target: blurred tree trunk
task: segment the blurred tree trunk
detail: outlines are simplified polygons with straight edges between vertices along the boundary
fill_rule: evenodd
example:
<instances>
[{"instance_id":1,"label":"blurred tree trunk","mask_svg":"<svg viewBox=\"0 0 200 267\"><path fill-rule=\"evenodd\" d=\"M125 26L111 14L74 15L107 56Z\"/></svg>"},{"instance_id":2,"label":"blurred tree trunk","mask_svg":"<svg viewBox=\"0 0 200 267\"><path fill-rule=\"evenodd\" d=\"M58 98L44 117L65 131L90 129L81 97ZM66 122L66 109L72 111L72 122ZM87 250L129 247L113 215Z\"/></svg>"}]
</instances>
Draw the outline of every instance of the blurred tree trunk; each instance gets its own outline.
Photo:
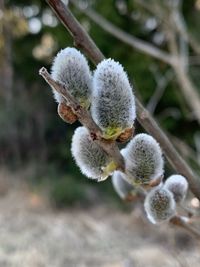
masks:
<instances>
[{"instance_id":1,"label":"blurred tree trunk","mask_svg":"<svg viewBox=\"0 0 200 267\"><path fill-rule=\"evenodd\" d=\"M0 82L1 94L3 98L6 102L6 105L7 109L11 108L12 94L13 78L12 57L12 34L8 27L10 27L9 23L6 23L6 21L3 17L1 28L1 38L2 48L1 46L0 75L1 77ZM4 0L0 0L0 8L3 12L5 15L5 5Z\"/></svg>"},{"instance_id":2,"label":"blurred tree trunk","mask_svg":"<svg viewBox=\"0 0 200 267\"><path fill-rule=\"evenodd\" d=\"M0 51L0 95L1 101L8 118L7 129L6 128L9 142L9 146L7 148L5 154L10 150L18 163L20 160L20 152L18 140L17 128L14 122L10 117L11 113L13 113L13 76L12 53L12 34L11 25L7 16L7 11L4 0L0 0L0 9L3 13L2 22L0 26L0 44L1 42ZM3 159L4 161L4 156Z\"/></svg>"}]
</instances>

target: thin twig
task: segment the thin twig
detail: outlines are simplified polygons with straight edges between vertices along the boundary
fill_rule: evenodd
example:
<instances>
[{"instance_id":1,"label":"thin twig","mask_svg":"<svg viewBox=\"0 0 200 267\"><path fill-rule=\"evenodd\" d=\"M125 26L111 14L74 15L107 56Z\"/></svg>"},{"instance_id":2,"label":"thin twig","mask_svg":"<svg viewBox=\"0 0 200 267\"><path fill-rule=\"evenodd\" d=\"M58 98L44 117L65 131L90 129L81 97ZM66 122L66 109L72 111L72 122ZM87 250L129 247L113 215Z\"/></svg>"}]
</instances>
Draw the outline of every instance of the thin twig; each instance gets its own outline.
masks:
<instances>
[{"instance_id":1,"label":"thin twig","mask_svg":"<svg viewBox=\"0 0 200 267\"><path fill-rule=\"evenodd\" d=\"M83 12L98 25L118 39L130 45L131 47L135 48L139 51L146 54L158 59L170 65L174 64L173 63L173 60L171 56L167 52L163 51L151 44L140 39L125 32L114 25L99 14L92 9L89 8L82 10L76 1L69 1L73 4L79 9Z\"/></svg>"},{"instance_id":2,"label":"thin twig","mask_svg":"<svg viewBox=\"0 0 200 267\"><path fill-rule=\"evenodd\" d=\"M174 226L183 228L190 233L198 240L200 241L200 232L196 229L191 226L191 222L192 224L194 222L196 217L195 217L193 212L188 208L185 207L181 205L181 208L187 213L188 217L186 217L178 215L173 216L169 221L169 223L173 224ZM145 189L145 188L138 187L136 192L136 196L143 201L148 193L147 192ZM134 201L136 200L132 198L132 199L130 198L130 201ZM199 220L199 218L196 219ZM193 218L194 215L194 220Z\"/></svg>"},{"instance_id":3,"label":"thin twig","mask_svg":"<svg viewBox=\"0 0 200 267\"><path fill-rule=\"evenodd\" d=\"M196 66L200 65L200 56L190 56L189 59L189 64L192 66L198 65Z\"/></svg>"},{"instance_id":4,"label":"thin twig","mask_svg":"<svg viewBox=\"0 0 200 267\"><path fill-rule=\"evenodd\" d=\"M174 25L176 30L184 40L185 42L189 43L190 46L197 55L199 55L200 53L200 46L198 42L196 41L192 35L188 33L187 27L184 19L182 14L180 10L181 7L178 8L180 9L174 9L175 11L175 25Z\"/></svg>"},{"instance_id":5,"label":"thin twig","mask_svg":"<svg viewBox=\"0 0 200 267\"><path fill-rule=\"evenodd\" d=\"M101 136L102 133L100 129L95 123L92 119L88 111L80 106L80 105L76 100L65 87L64 85L53 80L47 70L43 67L42 67L39 72L39 73L51 87L63 96L66 100L68 104L72 109L77 116L79 120L83 125L88 124L86 125L90 130L91 132L96 134L97 137Z\"/></svg>"},{"instance_id":6,"label":"thin twig","mask_svg":"<svg viewBox=\"0 0 200 267\"><path fill-rule=\"evenodd\" d=\"M147 132L149 132L160 144L162 148L164 153L169 161L176 171L186 177L189 183L191 190L198 199L200 199L200 184L198 178L194 176L193 172L186 162L184 160L178 153L165 134L152 117L149 113L143 106L138 99L136 99L137 113L137 119ZM70 28L70 32L75 40L75 44L77 39L82 40L81 47L90 59L97 64L105 58L91 39L87 33L65 5L59 0L46 0L52 9L62 21L65 27L68 29Z\"/></svg>"},{"instance_id":7,"label":"thin twig","mask_svg":"<svg viewBox=\"0 0 200 267\"><path fill-rule=\"evenodd\" d=\"M196 118L199 124L200 124L200 97L198 91L193 82L190 78L188 72L186 71L185 70L181 64L181 60L180 63L175 66L177 67L174 67L174 71L176 75L177 81L179 83L180 87L185 99L186 99L187 103L190 108L192 112L194 117Z\"/></svg>"},{"instance_id":8,"label":"thin twig","mask_svg":"<svg viewBox=\"0 0 200 267\"><path fill-rule=\"evenodd\" d=\"M183 228L193 235L199 242L200 240L200 232L196 229L192 227L191 226L191 225L186 221L190 219L186 218L184 218L180 216L177 215L170 219L170 223L176 226Z\"/></svg>"},{"instance_id":9,"label":"thin twig","mask_svg":"<svg viewBox=\"0 0 200 267\"><path fill-rule=\"evenodd\" d=\"M197 55L199 55L200 53L200 45L198 41L188 32L186 24L183 18L182 14L179 14L177 24L173 25L175 29L182 37L190 46ZM160 8L158 11L158 5L152 5L152 4L149 0L149 2L141 0L135 0L137 4L141 6L151 14L152 14L156 17L164 24L169 27L169 20L167 20L165 16L163 11Z\"/></svg>"},{"instance_id":10,"label":"thin twig","mask_svg":"<svg viewBox=\"0 0 200 267\"><path fill-rule=\"evenodd\" d=\"M157 74L157 70L152 69L152 73L157 84L155 90L146 107L148 111L152 114L154 113L156 108L164 93L166 88L167 87L169 83L172 79L174 75L171 69L166 71L167 72L163 75L162 75L158 73Z\"/></svg>"}]
</instances>

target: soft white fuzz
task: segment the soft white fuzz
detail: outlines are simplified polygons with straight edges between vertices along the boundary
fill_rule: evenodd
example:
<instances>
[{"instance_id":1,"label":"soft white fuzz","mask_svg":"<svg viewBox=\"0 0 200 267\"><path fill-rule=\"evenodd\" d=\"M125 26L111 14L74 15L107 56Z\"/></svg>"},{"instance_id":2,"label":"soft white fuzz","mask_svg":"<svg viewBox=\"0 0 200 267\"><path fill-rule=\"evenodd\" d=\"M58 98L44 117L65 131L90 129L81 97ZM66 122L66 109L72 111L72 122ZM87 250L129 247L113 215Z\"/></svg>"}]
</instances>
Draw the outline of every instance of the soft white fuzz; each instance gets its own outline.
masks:
<instances>
[{"instance_id":1,"label":"soft white fuzz","mask_svg":"<svg viewBox=\"0 0 200 267\"><path fill-rule=\"evenodd\" d=\"M171 175L165 182L164 187L171 191L174 196L175 201L178 203L182 202L185 198L187 193L188 187L188 183L185 177L181 175Z\"/></svg>"},{"instance_id":2,"label":"soft white fuzz","mask_svg":"<svg viewBox=\"0 0 200 267\"><path fill-rule=\"evenodd\" d=\"M100 180L104 174L104 169L110 162L110 160L106 153L104 152L102 148L91 139L89 131L84 127L78 127L75 131L73 136L72 138L72 142L71 151L76 163L79 167L82 173L89 178L93 179L97 179Z\"/></svg>"},{"instance_id":3,"label":"soft white fuzz","mask_svg":"<svg viewBox=\"0 0 200 267\"><path fill-rule=\"evenodd\" d=\"M112 59L107 59L99 63L95 72L94 71L93 88L93 96L91 112L94 120L104 132L106 138L112 138L113 136L117 136L127 128L131 128L133 124L136 117L135 106L135 100L132 89L128 80L127 74L125 72L122 66L117 62Z\"/></svg>"},{"instance_id":4,"label":"soft white fuzz","mask_svg":"<svg viewBox=\"0 0 200 267\"><path fill-rule=\"evenodd\" d=\"M145 199L144 206L147 216L150 221L155 224L158 223L168 220L174 215L175 215L176 206L175 201L171 192L163 187L157 187L149 192L146 197Z\"/></svg>"},{"instance_id":5,"label":"soft white fuzz","mask_svg":"<svg viewBox=\"0 0 200 267\"><path fill-rule=\"evenodd\" d=\"M81 105L87 108L89 107L92 88L92 77L87 60L77 49L68 47L59 52L55 58L52 67L52 78L57 81L65 84L70 93L78 100ZM60 94L53 90L55 98L58 103L62 102L63 98Z\"/></svg>"},{"instance_id":6,"label":"soft white fuzz","mask_svg":"<svg viewBox=\"0 0 200 267\"><path fill-rule=\"evenodd\" d=\"M119 171L115 171L113 175L112 176L112 183L114 188L116 192L119 196L121 199L125 199L134 192L134 187L129 183L125 180L125 174Z\"/></svg>"},{"instance_id":7,"label":"soft white fuzz","mask_svg":"<svg viewBox=\"0 0 200 267\"><path fill-rule=\"evenodd\" d=\"M151 136L147 134L138 134L130 141L126 148L122 151L125 161L127 174L129 179L131 183L144 184L148 184L152 180L159 178L163 175L163 169L164 163L161 149L159 145L155 139Z\"/></svg>"}]
</instances>

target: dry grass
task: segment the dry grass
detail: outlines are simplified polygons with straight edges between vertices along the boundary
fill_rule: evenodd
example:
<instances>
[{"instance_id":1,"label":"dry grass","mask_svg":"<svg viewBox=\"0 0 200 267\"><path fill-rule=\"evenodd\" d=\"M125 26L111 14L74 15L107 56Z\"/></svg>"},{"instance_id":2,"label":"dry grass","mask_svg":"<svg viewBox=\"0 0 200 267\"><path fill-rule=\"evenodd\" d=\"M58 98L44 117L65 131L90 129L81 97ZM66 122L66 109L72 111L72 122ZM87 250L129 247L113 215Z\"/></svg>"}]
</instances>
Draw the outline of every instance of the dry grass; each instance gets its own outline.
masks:
<instances>
[{"instance_id":1,"label":"dry grass","mask_svg":"<svg viewBox=\"0 0 200 267\"><path fill-rule=\"evenodd\" d=\"M97 267L171 267L179 267L200 266L200 258L199 245L190 236L183 232L165 225L158 227L152 226L141 218L141 211L138 207L132 214L128 214L110 207L105 203L100 206L86 210L69 209L61 212L53 210L44 198L36 194L30 192L25 184L19 186L19 182L14 182L17 178L10 181L5 173L1 173L0 187L0 266L5 267Z\"/></svg>"}]
</instances>

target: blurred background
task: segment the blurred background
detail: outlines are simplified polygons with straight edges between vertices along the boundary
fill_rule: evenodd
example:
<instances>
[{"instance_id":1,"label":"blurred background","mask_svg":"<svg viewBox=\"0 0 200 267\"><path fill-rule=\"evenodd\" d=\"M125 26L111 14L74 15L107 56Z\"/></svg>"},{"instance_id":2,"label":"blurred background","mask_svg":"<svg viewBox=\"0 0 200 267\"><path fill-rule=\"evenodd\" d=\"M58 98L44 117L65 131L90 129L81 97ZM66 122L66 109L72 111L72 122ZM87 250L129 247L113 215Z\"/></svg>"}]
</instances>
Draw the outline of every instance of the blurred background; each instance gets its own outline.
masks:
<instances>
[{"instance_id":1,"label":"blurred background","mask_svg":"<svg viewBox=\"0 0 200 267\"><path fill-rule=\"evenodd\" d=\"M0 266L70 266L88 266L119 267L148 266L198 266L200 257L195 241L186 233L166 226L156 227L150 225L142 216L142 209L140 205L130 205L122 203L113 190L110 178L103 183L91 181L82 176L71 157L70 148L73 131L80 124L68 125L57 116L57 105L53 99L51 90L38 74L39 69L44 66L49 70L54 57L59 50L68 46L73 46L73 39L54 15L45 1L0 0L0 211L0 241L2 245L0 249ZM157 120L181 155L185 158L196 173L200 175L200 81L199 77L200 65L200 0L176 0L82 0L70 2L70 8L95 41L106 57L114 58L123 65L134 87L135 93ZM166 162L166 177L174 172ZM200 206L196 198L189 205ZM136 122L136 132L144 131ZM95 68L90 61L91 69Z\"/></svg>"}]
</instances>

